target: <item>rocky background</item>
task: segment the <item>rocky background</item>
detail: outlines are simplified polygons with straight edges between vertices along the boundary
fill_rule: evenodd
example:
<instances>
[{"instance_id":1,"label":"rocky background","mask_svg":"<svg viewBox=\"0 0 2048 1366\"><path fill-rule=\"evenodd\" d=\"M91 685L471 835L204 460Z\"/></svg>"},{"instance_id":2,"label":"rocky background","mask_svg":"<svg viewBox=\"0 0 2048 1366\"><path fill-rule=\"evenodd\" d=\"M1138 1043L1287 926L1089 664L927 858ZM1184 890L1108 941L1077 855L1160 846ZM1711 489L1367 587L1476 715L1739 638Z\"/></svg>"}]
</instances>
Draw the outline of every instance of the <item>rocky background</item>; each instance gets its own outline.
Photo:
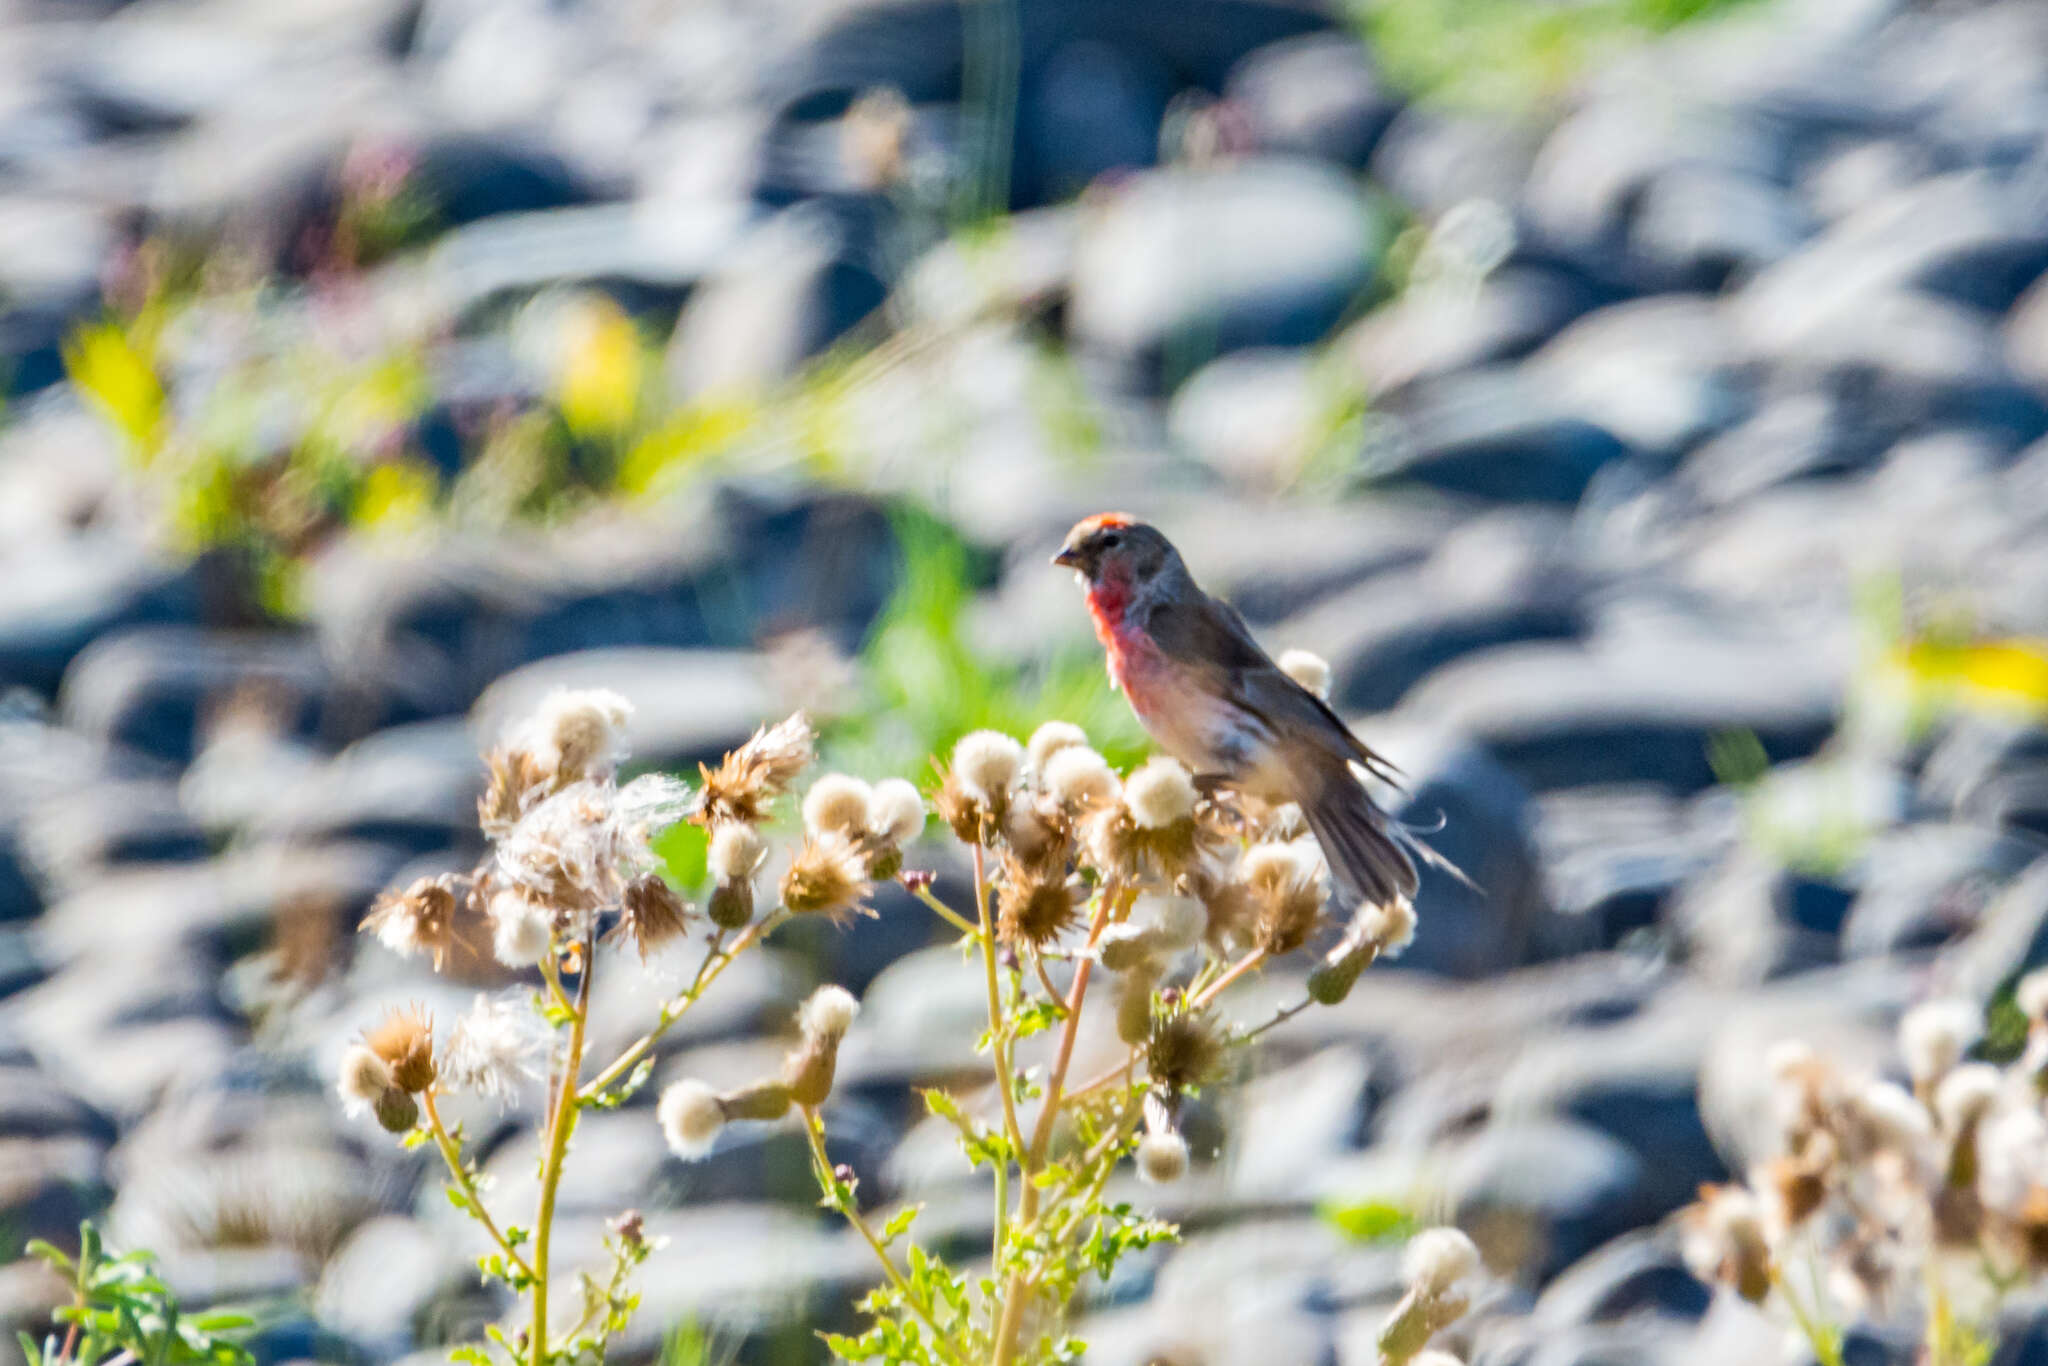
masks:
<instances>
[{"instance_id":1,"label":"rocky background","mask_svg":"<svg viewBox=\"0 0 2048 1366\"><path fill-rule=\"evenodd\" d=\"M930 509L971 547L965 639L1000 667L1086 658L1085 619L1047 554L1076 515L1118 505L1160 522L1269 643L1327 654L1340 707L1415 777L1407 810L1486 891L1429 883L1414 950L1274 1038L1242 1093L1205 1118L1210 1159L1167 1200L1187 1239L1095 1296L1091 1362L1362 1363L1396 1287L1396 1245L1347 1239L1391 1210L1454 1218L1480 1238L1499 1279L1460 1341L1485 1366L1800 1359L1800 1349L1741 1337L1678 1263L1664 1217L1756 1153L1763 1047L1790 1033L1881 1062L1898 1009L1939 990L1995 1003L2022 967L2048 960L2048 688L2048 325L2048 9L2035 1L1775 0L1614 50L1532 107L1417 97L1338 14L1256 0L692 0L140 0L125 6L16 0L0 45L0 976L0 1259L101 1216L118 1245L152 1247L190 1300L276 1297L265 1360L431 1360L494 1315L434 1169L343 1118L325 1081L342 1045L381 1003L417 997L451 1012L503 979L477 961L450 987L351 934L379 887L475 856L476 747L551 685L603 684L634 698L637 761L684 767L797 702L857 714L870 629L901 595L906 506ZM720 1360L807 1362L871 1267L813 1201L794 1134L734 1132L698 1167L669 1158L648 1112L589 1118L572 1228L636 1204L671 1242L647 1269L635 1355L691 1324ZM982 1196L908 1088L970 1075L978 988L894 901L879 920L744 963L691 1021L661 1075L751 1075L758 1039L821 977L865 996L832 1125L869 1194L929 1200L928 1225L975 1231ZM515 1114L476 1113L501 1190L531 1180ZM36 1323L53 1287L24 1261L0 1266L0 1320ZM2013 1308L1997 1366L2048 1360L2048 1314ZM124 318L144 379L78 343L105 316ZM396 354L398 400L322 386ZM147 346L135 340L174 276L195 304ZM1850 1361L1910 1362L1912 1347L1857 1332Z\"/></svg>"}]
</instances>

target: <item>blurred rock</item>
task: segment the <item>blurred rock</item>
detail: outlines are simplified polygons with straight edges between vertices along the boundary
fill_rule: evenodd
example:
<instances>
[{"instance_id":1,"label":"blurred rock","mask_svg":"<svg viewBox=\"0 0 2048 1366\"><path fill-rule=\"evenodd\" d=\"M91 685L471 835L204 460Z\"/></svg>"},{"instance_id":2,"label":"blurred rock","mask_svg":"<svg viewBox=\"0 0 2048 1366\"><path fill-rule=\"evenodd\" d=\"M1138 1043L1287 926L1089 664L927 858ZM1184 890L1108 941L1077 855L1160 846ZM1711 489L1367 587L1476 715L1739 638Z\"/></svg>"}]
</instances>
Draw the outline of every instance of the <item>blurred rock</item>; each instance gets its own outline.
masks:
<instances>
[{"instance_id":1,"label":"blurred rock","mask_svg":"<svg viewBox=\"0 0 2048 1366\"><path fill-rule=\"evenodd\" d=\"M515 724L535 714L542 701L556 689L600 688L616 692L633 705L621 742L636 765L668 769L683 768L699 760L712 763L761 725L780 718L769 714L778 707L765 663L759 656L735 651L618 648L561 655L509 672L489 687L472 710L471 729L478 749L500 744Z\"/></svg>"},{"instance_id":2,"label":"blurred rock","mask_svg":"<svg viewBox=\"0 0 2048 1366\"><path fill-rule=\"evenodd\" d=\"M1443 1181L1458 1224L1473 1236L1492 1267L1513 1268L1535 1283L1542 1283L1602 1243L1649 1217L1643 1164L1625 1146L1584 1125L1560 1121L1525 1121L1489 1126L1451 1152Z\"/></svg>"},{"instance_id":3,"label":"blurred rock","mask_svg":"<svg viewBox=\"0 0 2048 1366\"><path fill-rule=\"evenodd\" d=\"M10 591L0 606L0 678L52 696L73 659L103 636L144 624L192 621L200 605L194 576L137 547L124 533L49 541L7 560Z\"/></svg>"},{"instance_id":4,"label":"blurred rock","mask_svg":"<svg viewBox=\"0 0 2048 1366\"><path fill-rule=\"evenodd\" d=\"M1637 451L1664 461L1745 415L1747 395L1731 372L1735 351L1718 301L1704 296L1670 295L1618 304L1594 311L1574 321L1524 363L1537 387L1567 412L1613 434Z\"/></svg>"},{"instance_id":5,"label":"blurred rock","mask_svg":"<svg viewBox=\"0 0 2048 1366\"><path fill-rule=\"evenodd\" d=\"M1506 501L1574 503L1603 466L1628 454L1626 445L1614 434L1570 412L1530 374L1512 367L1469 369L1412 386L1387 405L1391 423L1369 426L1359 473L1366 477L1411 480L1444 491Z\"/></svg>"},{"instance_id":6,"label":"blurred rock","mask_svg":"<svg viewBox=\"0 0 2048 1366\"><path fill-rule=\"evenodd\" d=\"M366 1352L391 1353L413 1342L419 1316L438 1295L473 1274L467 1259L420 1222L393 1215L376 1216L356 1226L326 1262L313 1293L315 1311L323 1328L344 1337Z\"/></svg>"},{"instance_id":7,"label":"blurred rock","mask_svg":"<svg viewBox=\"0 0 2048 1366\"><path fill-rule=\"evenodd\" d=\"M1355 366L1369 393L1380 394L1455 371L1517 358L1538 346L1598 300L1577 276L1532 265L1511 264L1491 273L1472 287L1410 288L1350 329L1338 344Z\"/></svg>"},{"instance_id":8,"label":"blurred rock","mask_svg":"<svg viewBox=\"0 0 2048 1366\"><path fill-rule=\"evenodd\" d=\"M1547 902L1554 908L1564 950L1617 947L1657 926L1667 901L1681 885L1714 863L1726 844L1723 833L1690 816L1685 806L1657 786L1633 785L1622 787L1583 787L1548 793L1536 803L1535 834Z\"/></svg>"},{"instance_id":9,"label":"blurred rock","mask_svg":"<svg viewBox=\"0 0 2048 1366\"><path fill-rule=\"evenodd\" d=\"M1430 218L1435 217L1468 200L1480 199L1506 205L1515 202L1535 151L1530 130L1468 113L1447 111L1412 103L1397 116L1379 141L1369 168L1374 180Z\"/></svg>"},{"instance_id":10,"label":"blurred rock","mask_svg":"<svg viewBox=\"0 0 2048 1366\"><path fill-rule=\"evenodd\" d=\"M1400 108L1401 98L1373 66L1364 48L1347 33L1307 35L1274 43L1254 51L1234 67L1224 88L1224 98L1243 112L1261 148L1269 152L1318 158L1356 169L1366 165L1379 138Z\"/></svg>"},{"instance_id":11,"label":"blurred rock","mask_svg":"<svg viewBox=\"0 0 2048 1366\"><path fill-rule=\"evenodd\" d=\"M1085 220L1080 233L1068 322L1077 341L1121 369L1133 381L1179 378L1199 359L1243 347L1307 345L1328 330L1375 271L1386 232L1370 206L1343 176L1313 163L1272 159L1225 168L1152 173L1132 178Z\"/></svg>"},{"instance_id":12,"label":"blurred rock","mask_svg":"<svg viewBox=\"0 0 2048 1366\"><path fill-rule=\"evenodd\" d=\"M1706 1313L1712 1295L1686 1268L1673 1238L1663 1231L1629 1233L1593 1251L1555 1278L1537 1301L1533 1316L1537 1322L1560 1329L1577 1324L1614 1322L1647 1313L1693 1320Z\"/></svg>"},{"instance_id":13,"label":"blurred rock","mask_svg":"<svg viewBox=\"0 0 2048 1366\"><path fill-rule=\"evenodd\" d=\"M312 639L295 633L207 633L188 627L139 627L100 636L66 671L60 705L63 721L92 738L125 745L179 763L190 761L210 709L226 704L238 691L253 690L270 700L290 730L301 734L317 732L330 675Z\"/></svg>"}]
</instances>

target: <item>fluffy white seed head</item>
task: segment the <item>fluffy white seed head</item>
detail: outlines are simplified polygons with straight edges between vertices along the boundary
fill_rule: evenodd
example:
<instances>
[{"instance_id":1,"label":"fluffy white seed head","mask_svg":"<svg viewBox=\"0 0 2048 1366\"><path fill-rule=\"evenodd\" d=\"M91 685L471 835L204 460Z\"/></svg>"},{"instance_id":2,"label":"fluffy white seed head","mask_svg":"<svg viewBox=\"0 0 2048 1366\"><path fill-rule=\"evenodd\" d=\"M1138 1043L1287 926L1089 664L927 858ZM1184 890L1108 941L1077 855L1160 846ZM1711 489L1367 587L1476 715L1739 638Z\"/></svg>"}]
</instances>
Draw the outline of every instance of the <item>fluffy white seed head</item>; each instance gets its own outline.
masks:
<instances>
[{"instance_id":1,"label":"fluffy white seed head","mask_svg":"<svg viewBox=\"0 0 2048 1366\"><path fill-rule=\"evenodd\" d=\"M1959 999L1942 999L1924 1003L1907 1012L1899 1026L1899 1045L1909 1073L1916 1083L1932 1084L1954 1067L1981 1032L1981 1013L1974 1003Z\"/></svg>"},{"instance_id":2,"label":"fluffy white seed head","mask_svg":"<svg viewBox=\"0 0 2048 1366\"><path fill-rule=\"evenodd\" d=\"M1207 910L1198 899L1185 896L1148 893L1141 896L1133 907L1132 920L1148 928L1158 951L1169 956L1194 948L1200 942L1207 927Z\"/></svg>"},{"instance_id":3,"label":"fluffy white seed head","mask_svg":"<svg viewBox=\"0 0 2048 1366\"><path fill-rule=\"evenodd\" d=\"M530 968L547 954L551 938L551 917L546 909L518 891L509 889L500 891L492 897L489 909L494 957L506 967Z\"/></svg>"},{"instance_id":4,"label":"fluffy white seed head","mask_svg":"<svg viewBox=\"0 0 2048 1366\"><path fill-rule=\"evenodd\" d=\"M380 1096L394 1085L393 1075L389 1066L378 1054L364 1044L352 1045L343 1055L337 1080L337 1089L352 1114L371 1107Z\"/></svg>"},{"instance_id":5,"label":"fluffy white seed head","mask_svg":"<svg viewBox=\"0 0 2048 1366\"><path fill-rule=\"evenodd\" d=\"M1479 1266L1479 1254L1472 1240L1460 1230L1450 1227L1439 1227L1422 1231L1409 1241L1402 1259L1403 1279L1409 1289L1425 1297L1441 1296L1459 1282L1474 1274Z\"/></svg>"},{"instance_id":6,"label":"fluffy white seed head","mask_svg":"<svg viewBox=\"0 0 2048 1366\"><path fill-rule=\"evenodd\" d=\"M1052 755L1040 772L1041 785L1062 806L1077 808L1105 805L1116 800L1120 793L1120 781L1103 756L1088 746L1072 746L1060 750Z\"/></svg>"},{"instance_id":7,"label":"fluffy white seed head","mask_svg":"<svg viewBox=\"0 0 2048 1366\"><path fill-rule=\"evenodd\" d=\"M459 1019L450 1034L440 1064L440 1079L452 1089L472 1092L502 1101L510 1098L522 1083L540 1079L539 1060L548 1041L541 1021L523 1000L477 996L470 1012Z\"/></svg>"},{"instance_id":8,"label":"fluffy white seed head","mask_svg":"<svg viewBox=\"0 0 2048 1366\"><path fill-rule=\"evenodd\" d=\"M829 984L815 990L800 1009L800 1028L807 1037L839 1039L844 1036L859 1013L859 1003L849 991L837 985Z\"/></svg>"},{"instance_id":9,"label":"fluffy white seed head","mask_svg":"<svg viewBox=\"0 0 2048 1366\"><path fill-rule=\"evenodd\" d=\"M1427 1349L1408 1358L1408 1366L1465 1366L1458 1358L1449 1352L1436 1349Z\"/></svg>"},{"instance_id":10,"label":"fluffy white seed head","mask_svg":"<svg viewBox=\"0 0 2048 1366\"><path fill-rule=\"evenodd\" d=\"M2021 977L2015 989L2015 1004L2030 1022L2039 1023L2048 1020L2048 969L2040 969Z\"/></svg>"},{"instance_id":11,"label":"fluffy white seed head","mask_svg":"<svg viewBox=\"0 0 2048 1366\"><path fill-rule=\"evenodd\" d=\"M621 730L634 712L631 703L618 693L603 689L556 689L545 698L530 724L530 748L536 760L544 770L570 780L609 773L621 757Z\"/></svg>"},{"instance_id":12,"label":"fluffy white seed head","mask_svg":"<svg viewBox=\"0 0 2048 1366\"><path fill-rule=\"evenodd\" d=\"M1944 1132L1953 1135L1978 1122L1998 1100L2002 1077L1998 1069L1988 1063L1970 1063L1957 1066L1943 1078L1935 1092L1934 1107Z\"/></svg>"},{"instance_id":13,"label":"fluffy white seed head","mask_svg":"<svg viewBox=\"0 0 2048 1366\"><path fill-rule=\"evenodd\" d=\"M1289 649L1282 653L1277 662L1282 671L1304 688L1318 697L1327 700L1331 679L1331 668L1327 661L1320 656L1304 649Z\"/></svg>"},{"instance_id":14,"label":"fluffy white seed head","mask_svg":"<svg viewBox=\"0 0 2048 1366\"><path fill-rule=\"evenodd\" d=\"M1163 1185L1178 1182L1186 1173L1190 1163L1190 1156L1186 1141L1176 1132L1164 1131L1147 1133L1140 1141L1136 1153L1136 1163L1139 1176L1146 1184Z\"/></svg>"},{"instance_id":15,"label":"fluffy white seed head","mask_svg":"<svg viewBox=\"0 0 2048 1366\"><path fill-rule=\"evenodd\" d=\"M1892 1082L1874 1081L1852 1094L1850 1104L1868 1132L1869 1140L1876 1148L1902 1153L1914 1153L1932 1137L1932 1121L1925 1107L1908 1091Z\"/></svg>"},{"instance_id":16,"label":"fluffy white seed head","mask_svg":"<svg viewBox=\"0 0 2048 1366\"><path fill-rule=\"evenodd\" d=\"M1125 805L1137 825L1151 829L1164 829L1192 816L1198 795L1191 776L1186 768L1177 761L1166 757L1155 757L1131 776L1124 788Z\"/></svg>"},{"instance_id":17,"label":"fluffy white seed head","mask_svg":"<svg viewBox=\"0 0 2048 1366\"><path fill-rule=\"evenodd\" d=\"M806 795L803 804L803 819L807 830L814 835L841 834L858 838L869 829L873 804L873 790L864 780L845 774L833 773L820 777Z\"/></svg>"},{"instance_id":18,"label":"fluffy white seed head","mask_svg":"<svg viewBox=\"0 0 2048 1366\"><path fill-rule=\"evenodd\" d=\"M694 1160L709 1154L726 1119L717 1094L708 1084L696 1079L684 1079L663 1090L657 1108L657 1118L667 1144L676 1155L686 1160Z\"/></svg>"},{"instance_id":19,"label":"fluffy white seed head","mask_svg":"<svg viewBox=\"0 0 2048 1366\"><path fill-rule=\"evenodd\" d=\"M1027 746L1027 754L1031 769L1043 779L1048 762L1060 751L1074 747L1087 747L1088 738L1080 726L1061 720L1053 720L1040 725L1030 737Z\"/></svg>"},{"instance_id":20,"label":"fluffy white seed head","mask_svg":"<svg viewBox=\"0 0 2048 1366\"><path fill-rule=\"evenodd\" d=\"M873 789L868 829L871 835L893 846L901 845L917 836L924 829L925 811L923 800L914 785L902 778L889 778L876 785Z\"/></svg>"},{"instance_id":21,"label":"fluffy white seed head","mask_svg":"<svg viewBox=\"0 0 2048 1366\"><path fill-rule=\"evenodd\" d=\"M1005 797L1017 780L1024 758L1023 748L1013 737L990 730L969 733L957 743L953 755L952 772L969 797L982 804L992 804Z\"/></svg>"},{"instance_id":22,"label":"fluffy white seed head","mask_svg":"<svg viewBox=\"0 0 2048 1366\"><path fill-rule=\"evenodd\" d=\"M1978 1134L1979 1177L1978 1194L1987 1207L2008 1214L2018 1213L2038 1186L2048 1185L2048 1122L2037 1105L2015 1105L1998 1108L1980 1123Z\"/></svg>"},{"instance_id":23,"label":"fluffy white seed head","mask_svg":"<svg viewBox=\"0 0 2048 1366\"><path fill-rule=\"evenodd\" d=\"M1389 958L1397 956L1413 942L1418 921L1413 905L1407 898L1398 898L1391 903L1361 906L1354 921L1357 933L1362 939L1375 945L1380 955Z\"/></svg>"},{"instance_id":24,"label":"fluffy white seed head","mask_svg":"<svg viewBox=\"0 0 2048 1366\"><path fill-rule=\"evenodd\" d=\"M760 866L766 855L766 844L760 833L751 825L727 823L717 827L710 842L708 854L708 867L713 876L721 883L739 882L751 877Z\"/></svg>"},{"instance_id":25,"label":"fluffy white seed head","mask_svg":"<svg viewBox=\"0 0 2048 1366\"><path fill-rule=\"evenodd\" d=\"M1766 1070L1771 1077L1781 1082L1796 1079L1815 1059L1816 1055L1810 1043L1802 1039L1789 1038L1776 1041L1767 1048L1764 1059Z\"/></svg>"}]
</instances>

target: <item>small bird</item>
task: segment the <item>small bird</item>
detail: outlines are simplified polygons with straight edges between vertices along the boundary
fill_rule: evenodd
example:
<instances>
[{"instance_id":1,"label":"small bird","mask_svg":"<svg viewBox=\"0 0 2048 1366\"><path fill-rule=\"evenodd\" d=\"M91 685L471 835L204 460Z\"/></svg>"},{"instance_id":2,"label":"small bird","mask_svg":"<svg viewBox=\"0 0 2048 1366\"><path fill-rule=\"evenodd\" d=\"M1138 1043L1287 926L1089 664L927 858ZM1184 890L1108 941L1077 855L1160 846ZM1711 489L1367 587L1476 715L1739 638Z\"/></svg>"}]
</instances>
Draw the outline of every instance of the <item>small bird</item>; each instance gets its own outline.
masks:
<instances>
[{"instance_id":1,"label":"small bird","mask_svg":"<svg viewBox=\"0 0 2048 1366\"><path fill-rule=\"evenodd\" d=\"M1222 779L1257 797L1298 804L1320 844L1344 905L1385 904L1412 897L1419 882L1413 856L1457 872L1376 804L1352 768L1392 781L1395 768L1354 736L1328 705L1281 669L1255 641L1237 611L1199 588L1174 545L1155 527L1116 512L1086 518L1073 528L1052 563L1076 570L1098 638L1106 649L1109 675L1153 740L1202 778Z\"/></svg>"}]
</instances>

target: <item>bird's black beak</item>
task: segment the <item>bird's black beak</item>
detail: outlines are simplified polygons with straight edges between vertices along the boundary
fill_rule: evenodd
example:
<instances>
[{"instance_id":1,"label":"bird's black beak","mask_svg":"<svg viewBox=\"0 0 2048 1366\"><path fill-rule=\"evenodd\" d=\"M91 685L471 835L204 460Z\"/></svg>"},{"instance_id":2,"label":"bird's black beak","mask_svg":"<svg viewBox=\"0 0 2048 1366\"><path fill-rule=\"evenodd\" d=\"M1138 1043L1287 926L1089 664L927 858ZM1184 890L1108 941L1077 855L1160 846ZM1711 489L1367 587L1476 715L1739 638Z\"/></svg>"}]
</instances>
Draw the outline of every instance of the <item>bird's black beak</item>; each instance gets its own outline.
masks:
<instances>
[{"instance_id":1,"label":"bird's black beak","mask_svg":"<svg viewBox=\"0 0 2048 1366\"><path fill-rule=\"evenodd\" d=\"M1082 562L1082 557L1078 550L1071 546L1066 546L1053 556L1051 563L1057 566L1079 568Z\"/></svg>"}]
</instances>

